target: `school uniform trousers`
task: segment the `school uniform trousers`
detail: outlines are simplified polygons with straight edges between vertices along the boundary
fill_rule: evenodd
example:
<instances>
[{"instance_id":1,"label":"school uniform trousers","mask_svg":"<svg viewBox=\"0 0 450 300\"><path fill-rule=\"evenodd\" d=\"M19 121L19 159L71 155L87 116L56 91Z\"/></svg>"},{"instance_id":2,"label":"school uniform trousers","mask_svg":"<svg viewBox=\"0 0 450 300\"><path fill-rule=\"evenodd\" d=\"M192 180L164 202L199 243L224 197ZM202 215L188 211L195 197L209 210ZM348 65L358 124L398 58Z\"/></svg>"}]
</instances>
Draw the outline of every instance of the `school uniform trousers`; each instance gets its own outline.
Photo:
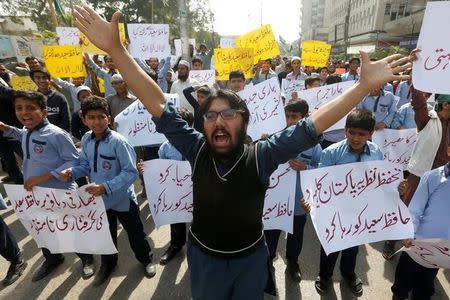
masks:
<instances>
[{"instance_id":1,"label":"school uniform trousers","mask_svg":"<svg viewBox=\"0 0 450 300\"><path fill-rule=\"evenodd\" d=\"M17 242L14 236L4 221L2 217L0 217L0 254L8 261L14 264L20 263L20 250L18 246Z\"/></svg>"}]
</instances>

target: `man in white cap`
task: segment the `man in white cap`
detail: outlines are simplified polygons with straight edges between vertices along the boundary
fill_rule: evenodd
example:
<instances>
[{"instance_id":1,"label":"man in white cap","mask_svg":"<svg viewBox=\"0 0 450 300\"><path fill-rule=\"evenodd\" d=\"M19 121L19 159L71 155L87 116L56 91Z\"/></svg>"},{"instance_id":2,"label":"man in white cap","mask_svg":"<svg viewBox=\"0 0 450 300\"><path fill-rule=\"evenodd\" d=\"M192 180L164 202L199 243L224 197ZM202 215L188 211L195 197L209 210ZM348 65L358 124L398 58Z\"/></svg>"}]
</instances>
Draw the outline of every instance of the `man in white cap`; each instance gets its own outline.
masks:
<instances>
[{"instance_id":1,"label":"man in white cap","mask_svg":"<svg viewBox=\"0 0 450 300\"><path fill-rule=\"evenodd\" d=\"M301 61L300 57L296 56L295 56L293 57L292 57L291 61L292 73L291 71L288 75L287 73L286 79L290 81L293 80L301 80L305 81L308 76L307 74L302 72L301 69Z\"/></svg>"},{"instance_id":2,"label":"man in white cap","mask_svg":"<svg viewBox=\"0 0 450 300\"><path fill-rule=\"evenodd\" d=\"M171 94L178 94L180 99L180 107L187 109L193 113L194 111L193 107L189 103L183 94L183 90L189 87L201 84L198 81L189 77L190 63L185 60L180 60L178 67L178 78L172 85L170 91Z\"/></svg>"},{"instance_id":3,"label":"man in white cap","mask_svg":"<svg viewBox=\"0 0 450 300\"><path fill-rule=\"evenodd\" d=\"M117 115L135 101L137 98L129 92L127 85L120 74L114 74L111 78L111 84L117 94L108 96L107 95L106 99L108 103L110 114L113 120Z\"/></svg>"}]
</instances>

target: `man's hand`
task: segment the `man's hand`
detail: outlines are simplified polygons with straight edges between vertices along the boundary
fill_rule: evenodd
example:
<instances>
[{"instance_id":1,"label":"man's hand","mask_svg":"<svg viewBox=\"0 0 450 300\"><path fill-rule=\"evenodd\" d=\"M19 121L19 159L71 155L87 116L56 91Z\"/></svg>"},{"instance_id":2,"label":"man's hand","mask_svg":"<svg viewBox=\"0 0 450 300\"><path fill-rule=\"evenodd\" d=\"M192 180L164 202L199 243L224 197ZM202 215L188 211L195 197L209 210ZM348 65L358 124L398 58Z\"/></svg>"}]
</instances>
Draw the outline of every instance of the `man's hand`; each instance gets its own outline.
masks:
<instances>
[{"instance_id":1,"label":"man's hand","mask_svg":"<svg viewBox=\"0 0 450 300\"><path fill-rule=\"evenodd\" d=\"M101 184L94 184L94 185L87 186L85 190L89 193L94 196L100 196L106 193L104 186Z\"/></svg>"},{"instance_id":2,"label":"man's hand","mask_svg":"<svg viewBox=\"0 0 450 300\"><path fill-rule=\"evenodd\" d=\"M406 239L402 240L402 243L404 247L409 248L411 247L413 243L413 239Z\"/></svg>"},{"instance_id":3,"label":"man's hand","mask_svg":"<svg viewBox=\"0 0 450 300\"><path fill-rule=\"evenodd\" d=\"M302 171L307 169L307 164L302 161L301 161L297 159L292 159L288 162L291 168L296 171Z\"/></svg>"},{"instance_id":4,"label":"man's hand","mask_svg":"<svg viewBox=\"0 0 450 300\"><path fill-rule=\"evenodd\" d=\"M38 176L34 176L27 179L24 183L24 187L27 191L31 191L34 186L38 186L52 179L54 177L49 173L44 175Z\"/></svg>"},{"instance_id":5,"label":"man's hand","mask_svg":"<svg viewBox=\"0 0 450 300\"><path fill-rule=\"evenodd\" d=\"M0 121L0 131L8 131L10 128L10 126Z\"/></svg>"},{"instance_id":6,"label":"man's hand","mask_svg":"<svg viewBox=\"0 0 450 300\"><path fill-rule=\"evenodd\" d=\"M417 61L418 60L418 56L417 55L421 50L417 48L416 48L414 49L413 49L409 55L409 58L411 62Z\"/></svg>"},{"instance_id":7,"label":"man's hand","mask_svg":"<svg viewBox=\"0 0 450 300\"><path fill-rule=\"evenodd\" d=\"M68 182L70 179L71 181L72 175L72 170L70 169L66 169L62 171L61 170L59 177L61 181Z\"/></svg>"},{"instance_id":8,"label":"man's hand","mask_svg":"<svg viewBox=\"0 0 450 300\"><path fill-rule=\"evenodd\" d=\"M381 130L387 128L387 125L383 122L379 122L381 123L377 123L375 126L375 131Z\"/></svg>"},{"instance_id":9,"label":"man's hand","mask_svg":"<svg viewBox=\"0 0 450 300\"><path fill-rule=\"evenodd\" d=\"M87 5L74 7L75 26L88 37L88 38L94 45L108 53L110 53L115 49L123 48L119 35L118 21L121 13L117 11L112 15L111 22L108 22L97 14L92 8Z\"/></svg>"},{"instance_id":10,"label":"man's hand","mask_svg":"<svg viewBox=\"0 0 450 300\"><path fill-rule=\"evenodd\" d=\"M305 199L303 198L299 201L301 202L301 206L305 211L305 212L309 214L311 210L311 206L310 206L309 202L305 201Z\"/></svg>"},{"instance_id":11,"label":"man's hand","mask_svg":"<svg viewBox=\"0 0 450 300\"><path fill-rule=\"evenodd\" d=\"M399 196L402 197L404 196L406 192L408 187L408 183L407 180L403 180L399 185L398 188Z\"/></svg>"}]
</instances>

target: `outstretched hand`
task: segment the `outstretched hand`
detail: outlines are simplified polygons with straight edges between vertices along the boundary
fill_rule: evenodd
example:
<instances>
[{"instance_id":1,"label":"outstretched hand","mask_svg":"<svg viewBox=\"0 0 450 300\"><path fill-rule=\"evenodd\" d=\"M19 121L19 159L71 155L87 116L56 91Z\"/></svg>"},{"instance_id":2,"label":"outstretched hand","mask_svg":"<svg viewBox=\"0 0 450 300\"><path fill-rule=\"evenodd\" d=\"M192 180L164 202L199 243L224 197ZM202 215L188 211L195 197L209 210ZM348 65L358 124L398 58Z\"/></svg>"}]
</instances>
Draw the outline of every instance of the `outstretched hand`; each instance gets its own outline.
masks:
<instances>
[{"instance_id":1,"label":"outstretched hand","mask_svg":"<svg viewBox=\"0 0 450 300\"><path fill-rule=\"evenodd\" d=\"M360 51L362 64L361 67L360 81L362 85L370 89L374 89L382 85L387 82L394 81L396 80L401 81L409 79L411 77L408 75L400 75L398 74L409 69L412 67L412 63L410 61L410 57L405 57L399 54L395 54L382 59L377 61L370 61L368 54L365 52Z\"/></svg>"},{"instance_id":2,"label":"outstretched hand","mask_svg":"<svg viewBox=\"0 0 450 300\"><path fill-rule=\"evenodd\" d=\"M123 46L120 40L118 24L120 15L122 15L118 11L114 13L111 19L111 22L108 22L87 5L75 6L74 9L75 25L81 32L85 34L90 41L99 48L108 53L111 53L113 49L119 49Z\"/></svg>"}]
</instances>

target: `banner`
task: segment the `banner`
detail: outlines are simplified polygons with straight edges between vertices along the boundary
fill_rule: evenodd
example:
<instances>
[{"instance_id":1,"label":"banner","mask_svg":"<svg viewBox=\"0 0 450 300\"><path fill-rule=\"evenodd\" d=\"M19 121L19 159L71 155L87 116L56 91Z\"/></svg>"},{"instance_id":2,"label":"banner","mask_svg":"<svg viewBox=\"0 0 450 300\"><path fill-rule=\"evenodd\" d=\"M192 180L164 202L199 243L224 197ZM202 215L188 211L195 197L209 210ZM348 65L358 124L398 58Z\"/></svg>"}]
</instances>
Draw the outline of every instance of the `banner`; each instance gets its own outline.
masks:
<instances>
[{"instance_id":1,"label":"banner","mask_svg":"<svg viewBox=\"0 0 450 300\"><path fill-rule=\"evenodd\" d=\"M36 242L39 248L45 247L53 253L75 252L79 253L102 254L112 254L117 252L112 240L104 204L101 197L94 197L85 191L86 186L76 190L64 190L38 187L34 187L32 191L26 191L22 185L15 185L5 184L4 186L17 216L23 225Z\"/></svg>"},{"instance_id":2,"label":"banner","mask_svg":"<svg viewBox=\"0 0 450 300\"><path fill-rule=\"evenodd\" d=\"M116 130L126 138L134 147L138 146L162 144L166 139L164 135L157 132L155 128L155 125L150 114L140 100L136 100L130 105L116 116L114 120L117 125ZM179 106L179 96L176 94L165 94L166 100L173 102L176 107Z\"/></svg>"},{"instance_id":3,"label":"banner","mask_svg":"<svg viewBox=\"0 0 450 300\"><path fill-rule=\"evenodd\" d=\"M79 46L80 44L80 31L75 27L56 27L56 31L58 38L58 44L61 45L70 45Z\"/></svg>"},{"instance_id":4,"label":"banner","mask_svg":"<svg viewBox=\"0 0 450 300\"><path fill-rule=\"evenodd\" d=\"M278 44L275 38L270 25L265 25L257 29L239 37L235 41L236 47L241 48L254 48L254 58L253 63L256 64L261 60L268 59L280 55L280 52Z\"/></svg>"},{"instance_id":5,"label":"banner","mask_svg":"<svg viewBox=\"0 0 450 300\"><path fill-rule=\"evenodd\" d=\"M86 72L83 62L83 54L79 46L45 46L43 50L44 60L47 68L52 76L53 77L80 77L85 76Z\"/></svg>"},{"instance_id":6,"label":"banner","mask_svg":"<svg viewBox=\"0 0 450 300\"><path fill-rule=\"evenodd\" d=\"M33 91L37 90L37 86L36 85L29 76L12 76L11 79L11 83L13 88L17 90L25 90L25 91L29 90L33 90Z\"/></svg>"},{"instance_id":7,"label":"banner","mask_svg":"<svg viewBox=\"0 0 450 300\"><path fill-rule=\"evenodd\" d=\"M16 57L13 45L9 36L4 35L0 35L0 59L11 58Z\"/></svg>"},{"instance_id":8,"label":"banner","mask_svg":"<svg viewBox=\"0 0 450 300\"><path fill-rule=\"evenodd\" d=\"M219 80L229 80L229 75L231 71L236 70L241 70L244 74L246 79L249 79L253 77L253 49L247 48L248 49L236 48L226 48L222 49L217 47L214 51L214 56L215 66L217 74L216 79Z\"/></svg>"},{"instance_id":9,"label":"banner","mask_svg":"<svg viewBox=\"0 0 450 300\"><path fill-rule=\"evenodd\" d=\"M237 94L245 101L250 112L250 118L247 130L247 134L255 141L261 138L262 134L271 134L286 128L286 118L284 110L284 106L280 94L280 88L278 80L278 77L274 77L248 88L247 88Z\"/></svg>"},{"instance_id":10,"label":"banner","mask_svg":"<svg viewBox=\"0 0 450 300\"><path fill-rule=\"evenodd\" d=\"M81 32L79 32L81 43L81 45L83 53L94 54L106 55L107 53L100 49L90 42L88 38ZM119 23L119 31L120 39L124 45L126 44L126 40L125 27L123 23Z\"/></svg>"},{"instance_id":11,"label":"banner","mask_svg":"<svg viewBox=\"0 0 450 300\"><path fill-rule=\"evenodd\" d=\"M296 185L296 172L291 169L288 163L285 164L279 165L276 171L274 171L270 177L270 181L269 186L266 192L263 213L262 217L264 226L264 230L278 229L293 234L293 219L294 215L295 201L300 201L300 199L295 199Z\"/></svg>"},{"instance_id":12,"label":"banner","mask_svg":"<svg viewBox=\"0 0 450 300\"><path fill-rule=\"evenodd\" d=\"M144 162L144 180L148 198L149 207L156 227L158 228L162 225L180 223L188 223L192 221L193 201L193 195L191 175L192 171L189 162L185 161L180 161L160 159L149 160Z\"/></svg>"},{"instance_id":13,"label":"banner","mask_svg":"<svg viewBox=\"0 0 450 300\"><path fill-rule=\"evenodd\" d=\"M418 54L418 60L413 63L413 84L416 89L432 93L445 94L450 94L450 86L448 83L450 79L450 67L447 66L450 62L450 39L446 38L440 34L436 34L445 29L450 27L450 18L448 18L450 11L450 1L434 2L429 1L427 4L416 48L422 49Z\"/></svg>"},{"instance_id":14,"label":"banner","mask_svg":"<svg viewBox=\"0 0 450 300\"><path fill-rule=\"evenodd\" d=\"M289 100L292 99L292 93L296 91L300 91L305 89L305 81L303 80L292 80L282 79L281 88L281 95L287 99L285 100Z\"/></svg>"},{"instance_id":15,"label":"banner","mask_svg":"<svg viewBox=\"0 0 450 300\"><path fill-rule=\"evenodd\" d=\"M403 179L403 171L402 166L382 161L371 161L339 165L300 172L304 198L311 206L311 216L314 227L321 243L327 254L363 244L386 240L397 240L414 237L413 226L409 212L404 203L400 200L397 188L399 184Z\"/></svg>"},{"instance_id":16,"label":"banner","mask_svg":"<svg viewBox=\"0 0 450 300\"><path fill-rule=\"evenodd\" d=\"M417 131L416 127L411 129L404 129L400 130L392 129L386 129L375 131L372 137L372 141L379 146L384 155L384 160L390 162L400 164L402 165L404 170L406 170L414 147L417 140Z\"/></svg>"},{"instance_id":17,"label":"banner","mask_svg":"<svg viewBox=\"0 0 450 300\"><path fill-rule=\"evenodd\" d=\"M354 84L354 81L347 81L310 89L298 91L298 98L303 99L307 101L309 105L309 110L311 114L316 111L322 106L326 104L340 95ZM343 129L345 127L345 123L346 117L344 117L336 123L325 131L326 132L339 129Z\"/></svg>"},{"instance_id":18,"label":"banner","mask_svg":"<svg viewBox=\"0 0 450 300\"><path fill-rule=\"evenodd\" d=\"M175 55L175 56L179 57L182 56L183 46L183 44L182 39L174 39ZM195 38L189 38L188 41L189 45L190 45L193 47L194 55L196 54L196 42Z\"/></svg>"},{"instance_id":19,"label":"banner","mask_svg":"<svg viewBox=\"0 0 450 300\"><path fill-rule=\"evenodd\" d=\"M236 47L235 38L220 37L220 48L234 48Z\"/></svg>"},{"instance_id":20,"label":"banner","mask_svg":"<svg viewBox=\"0 0 450 300\"><path fill-rule=\"evenodd\" d=\"M329 62L330 53L331 49L331 45L325 43L320 41L316 41L310 40L312 41L304 41L302 45L302 51L301 62L303 66L307 66L320 67L327 66Z\"/></svg>"},{"instance_id":21,"label":"banner","mask_svg":"<svg viewBox=\"0 0 450 300\"><path fill-rule=\"evenodd\" d=\"M164 59L170 56L169 33L169 24L127 24L128 34L130 41L129 50L131 55L136 58L145 59L153 58Z\"/></svg>"},{"instance_id":22,"label":"banner","mask_svg":"<svg viewBox=\"0 0 450 300\"><path fill-rule=\"evenodd\" d=\"M427 268L437 268L450 269L450 240L434 239L428 239L426 240L413 240L412 246L408 248L403 247L398 251L405 251L414 261L423 266Z\"/></svg>"},{"instance_id":23,"label":"banner","mask_svg":"<svg viewBox=\"0 0 450 300\"><path fill-rule=\"evenodd\" d=\"M193 79L197 80L200 84L201 85L207 85L212 88L216 80L215 71L216 70L190 70L189 75L191 79Z\"/></svg>"}]
</instances>

